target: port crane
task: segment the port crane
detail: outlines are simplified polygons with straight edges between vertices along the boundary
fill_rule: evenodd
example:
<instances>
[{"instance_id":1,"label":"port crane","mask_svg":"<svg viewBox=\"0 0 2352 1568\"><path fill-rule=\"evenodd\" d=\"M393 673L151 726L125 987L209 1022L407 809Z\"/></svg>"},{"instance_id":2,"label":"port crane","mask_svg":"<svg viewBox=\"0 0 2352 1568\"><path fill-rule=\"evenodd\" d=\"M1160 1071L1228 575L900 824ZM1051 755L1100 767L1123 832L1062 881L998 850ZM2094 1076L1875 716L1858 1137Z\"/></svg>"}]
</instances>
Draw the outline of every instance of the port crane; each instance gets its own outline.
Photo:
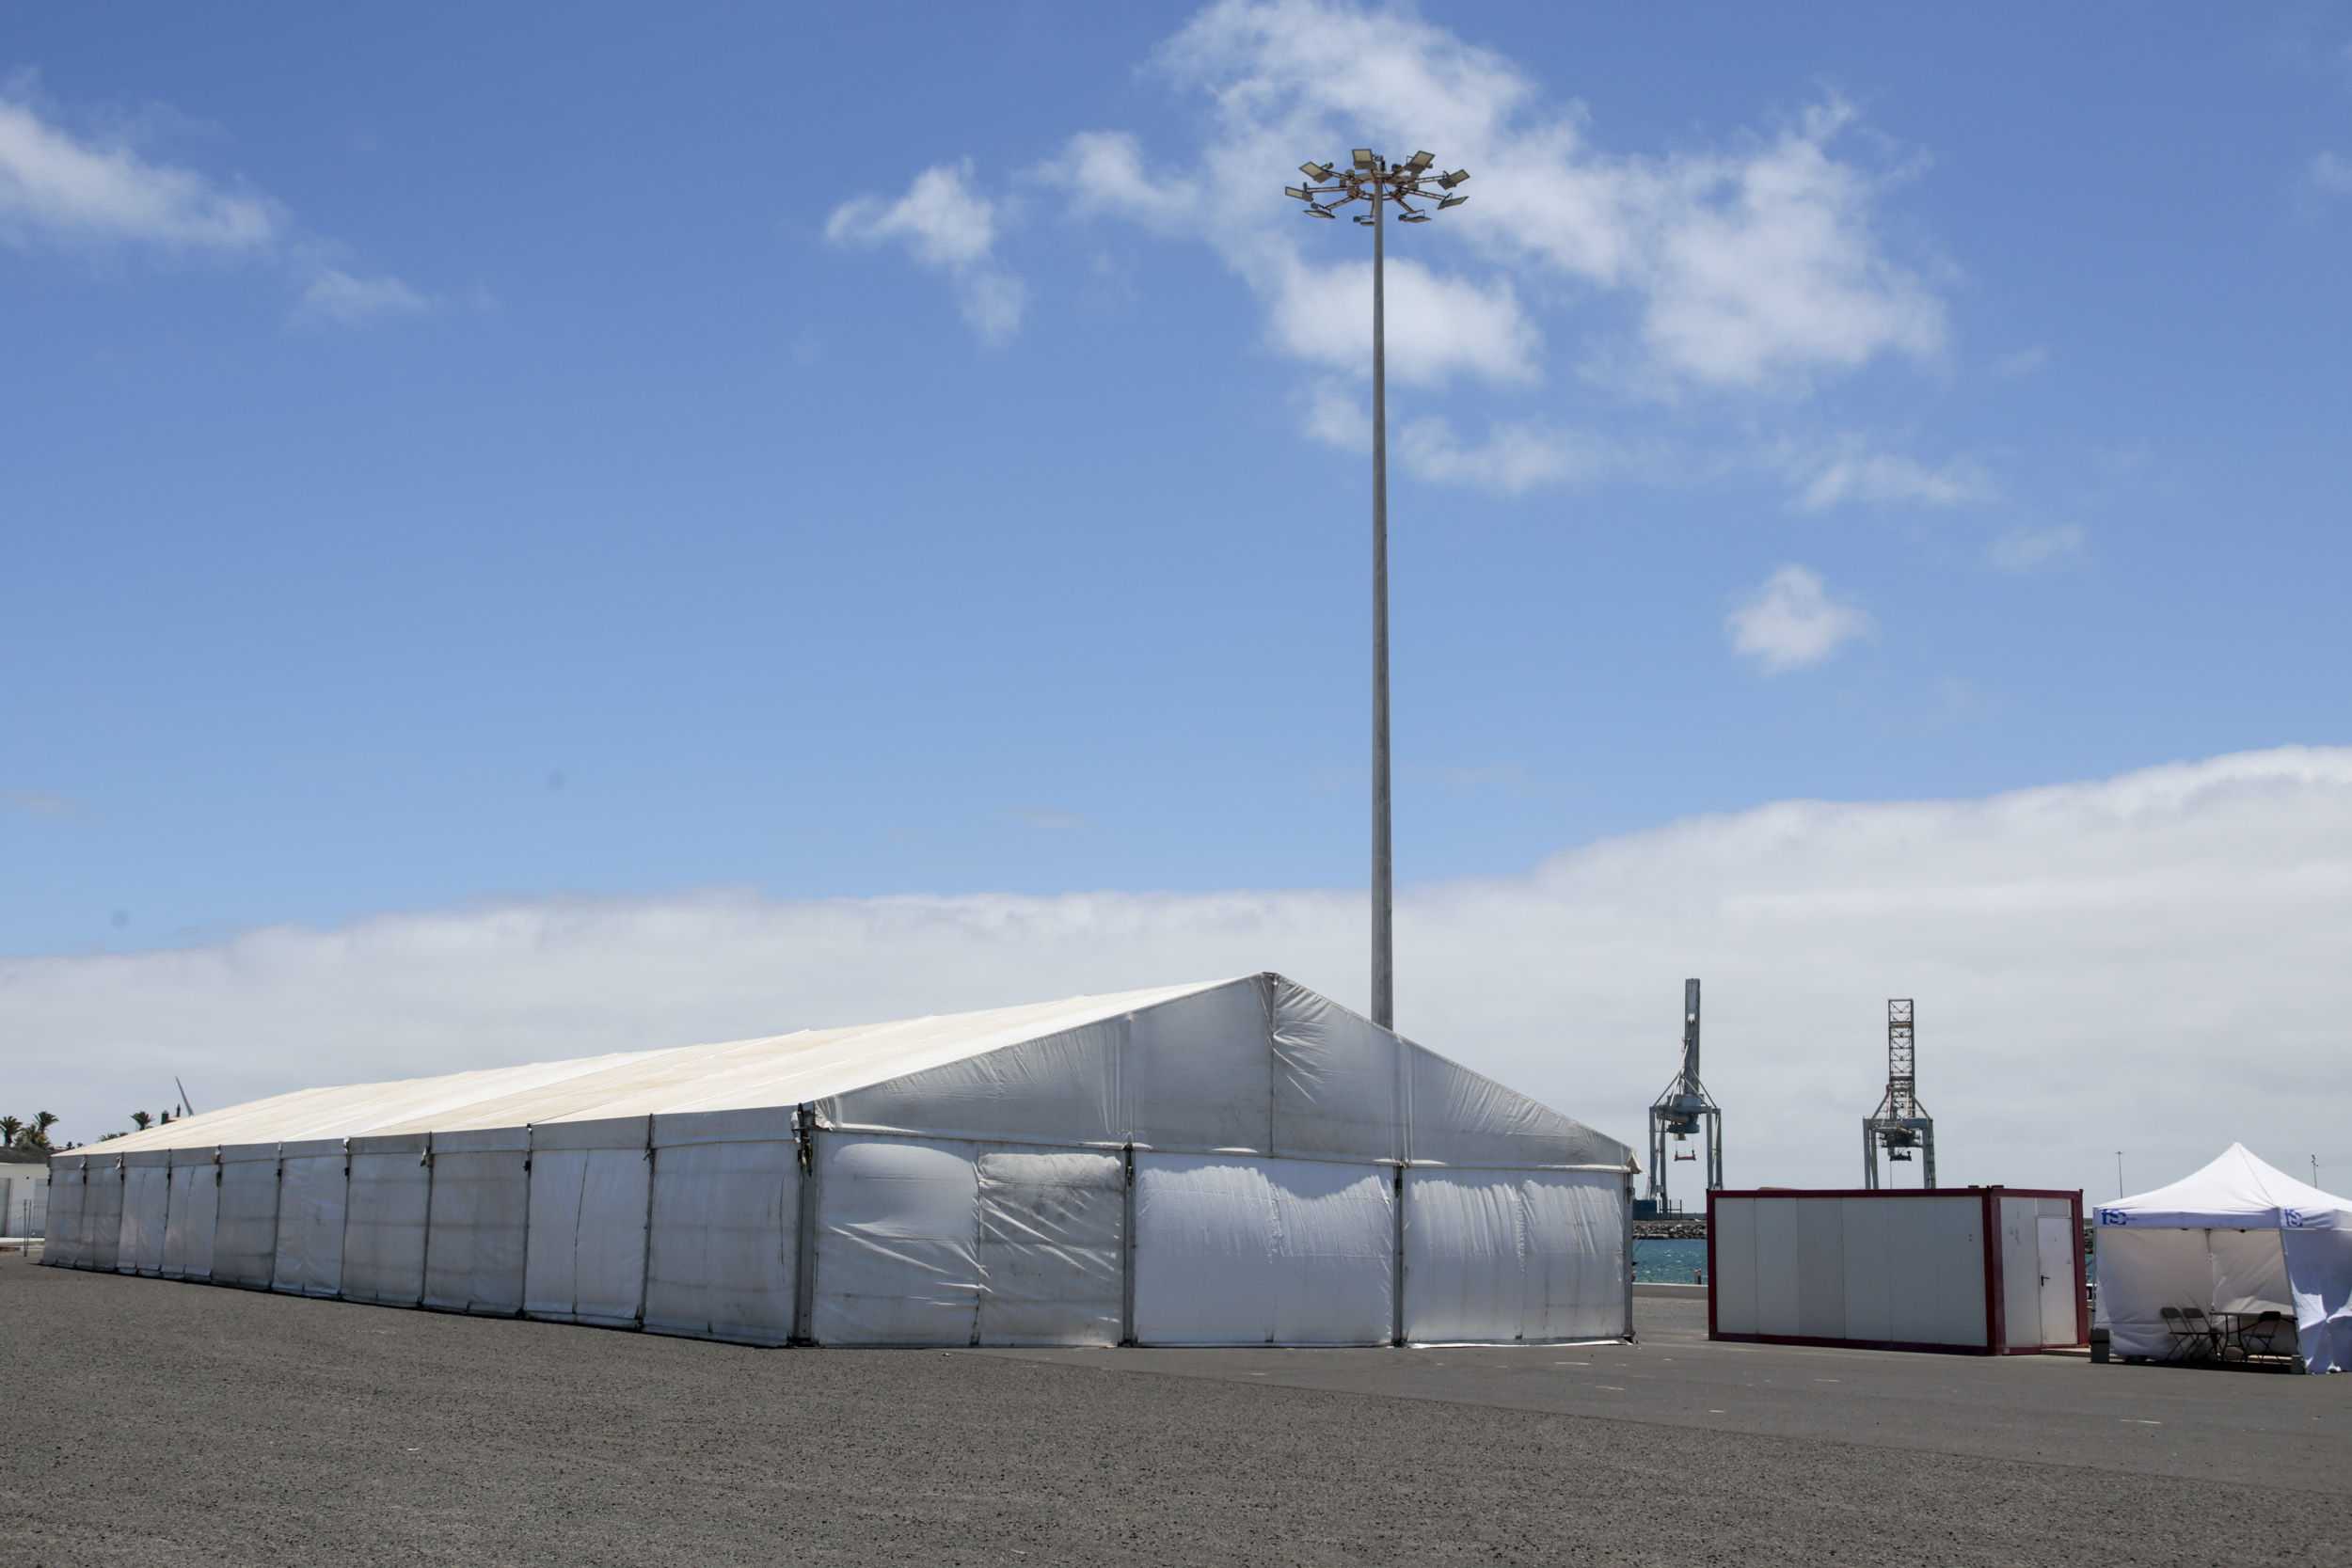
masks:
<instances>
[{"instance_id":1,"label":"port crane","mask_svg":"<svg viewBox=\"0 0 2352 1568\"><path fill-rule=\"evenodd\" d=\"M1922 1187L1936 1187L1932 1119L1916 1100L1914 1003L1912 999L1888 1000L1888 1085L1877 1111L1864 1120L1865 1160L1865 1186L1874 1190L1880 1186L1879 1152L1883 1148L1888 1156L1887 1185L1893 1186L1893 1164L1912 1161L1915 1150L1922 1167Z\"/></svg>"},{"instance_id":2,"label":"port crane","mask_svg":"<svg viewBox=\"0 0 2352 1568\"><path fill-rule=\"evenodd\" d=\"M1685 983L1682 1069L1650 1108L1650 1155L1645 1199L1637 1205L1637 1217L1663 1218L1677 1211L1668 1195L1668 1172L1672 1162L1697 1163L1700 1153L1685 1148L1669 1153L1668 1139L1684 1146L1693 1134L1700 1134L1705 1160L1705 1188L1711 1191L1723 1186L1722 1113L1700 1079L1701 981L1693 977Z\"/></svg>"}]
</instances>

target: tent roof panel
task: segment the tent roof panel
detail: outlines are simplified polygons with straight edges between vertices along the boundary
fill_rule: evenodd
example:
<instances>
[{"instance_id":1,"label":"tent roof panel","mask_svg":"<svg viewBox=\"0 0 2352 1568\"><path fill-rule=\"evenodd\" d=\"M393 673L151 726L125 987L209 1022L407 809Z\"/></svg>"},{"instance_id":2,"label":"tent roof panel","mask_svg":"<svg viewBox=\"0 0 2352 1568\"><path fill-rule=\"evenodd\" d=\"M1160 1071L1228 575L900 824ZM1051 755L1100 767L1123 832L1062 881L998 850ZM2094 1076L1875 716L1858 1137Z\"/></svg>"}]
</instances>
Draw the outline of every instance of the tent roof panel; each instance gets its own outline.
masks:
<instances>
[{"instance_id":1,"label":"tent roof panel","mask_svg":"<svg viewBox=\"0 0 2352 1568\"><path fill-rule=\"evenodd\" d=\"M2232 1228L2352 1228L2352 1203L2285 1175L2254 1155L2241 1144L2235 1144L2201 1170L2167 1186L2097 1208L2099 1224L2142 1227Z\"/></svg>"},{"instance_id":2,"label":"tent roof panel","mask_svg":"<svg viewBox=\"0 0 2352 1568\"><path fill-rule=\"evenodd\" d=\"M1419 1047L1279 975L1266 974L965 1013L281 1095L106 1142L102 1152L482 1130L815 1104L821 1125L1048 1143L1135 1142L1163 1148L1223 1148L1350 1159L1409 1158L1448 1164L1631 1169L1629 1147Z\"/></svg>"}]
</instances>

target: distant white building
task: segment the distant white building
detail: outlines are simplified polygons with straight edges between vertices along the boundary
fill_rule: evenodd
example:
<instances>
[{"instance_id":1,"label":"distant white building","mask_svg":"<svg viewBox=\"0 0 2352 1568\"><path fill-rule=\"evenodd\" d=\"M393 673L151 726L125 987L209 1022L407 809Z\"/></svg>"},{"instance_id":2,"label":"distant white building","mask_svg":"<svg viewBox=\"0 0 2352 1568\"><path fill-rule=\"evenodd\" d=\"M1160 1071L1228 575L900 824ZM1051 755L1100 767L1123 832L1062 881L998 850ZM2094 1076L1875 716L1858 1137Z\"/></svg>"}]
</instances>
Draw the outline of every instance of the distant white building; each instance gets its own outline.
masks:
<instances>
[{"instance_id":1,"label":"distant white building","mask_svg":"<svg viewBox=\"0 0 2352 1568\"><path fill-rule=\"evenodd\" d=\"M39 1237L44 1233L51 1177L47 1155L27 1155L18 1149L0 1151L0 1235L10 1237Z\"/></svg>"},{"instance_id":2,"label":"distant white building","mask_svg":"<svg viewBox=\"0 0 2352 1568\"><path fill-rule=\"evenodd\" d=\"M1263 975L952 1016L280 1096L184 1119L61 1156L45 1262L383 1304L582 1323L771 1345L1382 1344L1402 1341L1538 1341L1620 1337L1630 1333L1630 1148L1370 1022L1279 974Z\"/></svg>"}]
</instances>

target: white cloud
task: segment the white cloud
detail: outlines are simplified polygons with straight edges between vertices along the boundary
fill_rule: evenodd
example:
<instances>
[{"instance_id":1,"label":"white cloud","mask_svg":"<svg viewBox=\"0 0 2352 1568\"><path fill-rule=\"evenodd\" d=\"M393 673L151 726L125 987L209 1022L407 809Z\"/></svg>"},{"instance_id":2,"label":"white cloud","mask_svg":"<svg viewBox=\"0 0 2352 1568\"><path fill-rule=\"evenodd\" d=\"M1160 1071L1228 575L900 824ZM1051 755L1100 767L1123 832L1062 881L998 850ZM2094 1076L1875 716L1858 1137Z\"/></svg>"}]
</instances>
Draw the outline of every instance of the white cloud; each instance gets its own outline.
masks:
<instances>
[{"instance_id":1,"label":"white cloud","mask_svg":"<svg viewBox=\"0 0 2352 1568\"><path fill-rule=\"evenodd\" d=\"M80 816L86 809L83 802L71 797L48 791L18 790L0 793L0 802L14 810L32 816L56 817Z\"/></svg>"},{"instance_id":2,"label":"white cloud","mask_svg":"<svg viewBox=\"0 0 2352 1568\"><path fill-rule=\"evenodd\" d=\"M1831 453L1791 460L1790 467L1804 482L1795 502L1801 510L1817 511L1847 502L1946 506L1994 499L1998 489L1979 466L1962 457L1934 467L1898 454L1864 450L1851 443Z\"/></svg>"},{"instance_id":3,"label":"white cloud","mask_svg":"<svg viewBox=\"0 0 2352 1568\"><path fill-rule=\"evenodd\" d=\"M1407 466L1422 478L1462 483L1513 496L1541 484L1556 483L1594 473L1613 462L1614 452L1598 440L1529 422L1497 424L1482 445L1463 446L1443 419L1430 418L1409 421L1400 432L1399 448Z\"/></svg>"},{"instance_id":4,"label":"white cloud","mask_svg":"<svg viewBox=\"0 0 2352 1568\"><path fill-rule=\"evenodd\" d=\"M1001 265L995 254L1000 206L973 187L969 161L934 166L916 175L906 195L890 204L869 196L843 203L829 216L826 236L836 244L899 245L920 264L953 279L966 322L986 343L1008 341L1017 331L1027 296L1026 287Z\"/></svg>"},{"instance_id":5,"label":"white cloud","mask_svg":"<svg viewBox=\"0 0 2352 1568\"><path fill-rule=\"evenodd\" d=\"M322 270L307 287L292 316L298 325L360 325L383 318L422 314L431 310L435 303L394 277L362 278L331 267Z\"/></svg>"},{"instance_id":6,"label":"white cloud","mask_svg":"<svg viewBox=\"0 0 2352 1568\"><path fill-rule=\"evenodd\" d=\"M1886 356L1932 356L1946 341L1945 309L1921 269L1896 259L1879 234L1881 193L1908 170L1879 171L1849 156L1857 113L1836 100L1730 143L1648 156L1596 146L1581 105L1554 101L1513 61L1401 8L1367 8L1345 0L1217 0L1157 50L1154 70L1200 109L1204 122L1177 155L1154 153L1127 130L1082 131L1021 178L1062 192L1073 218L1129 222L1158 237L1206 244L1257 295L1273 349L1322 371L1360 377L1369 370L1370 261L1354 226L1310 223L1273 192L1300 161L1371 143L1399 156L1425 145L1473 174L1470 202L1431 227L1392 231L1389 275L1389 369L1400 383L1434 387L1463 376L1526 392L1541 385L1549 369L1543 310L1574 311L1573 355L1585 374L1654 398L1692 391L1776 400ZM1022 296L993 258L1006 212L971 184L968 165L928 169L897 204L864 198L836 211L827 231L836 240L898 241L956 283L983 335L1009 335ZM1528 436L1542 420L1505 420L1489 446L1498 460L1453 461L1450 442L1430 444L1430 476L1510 489L1579 478L1587 468ZM1307 399L1306 434L1350 447L1359 442L1321 387ZM1946 485L1932 477L1903 499L1934 499ZM1000 289L1009 303L987 309L977 295Z\"/></svg>"},{"instance_id":7,"label":"white cloud","mask_svg":"<svg viewBox=\"0 0 2352 1568\"><path fill-rule=\"evenodd\" d=\"M264 197L225 190L195 171L149 162L127 147L82 140L46 122L22 101L0 97L0 233L18 245L125 244L231 254L267 251L287 228L283 211Z\"/></svg>"},{"instance_id":8,"label":"white cloud","mask_svg":"<svg viewBox=\"0 0 2352 1568\"><path fill-rule=\"evenodd\" d=\"M2113 1189L2113 1148L2125 1148L2136 1190L2185 1174L2239 1137L2284 1169L2352 1170L2352 1093L2343 1075L2343 1020L2352 1013L2352 750L2292 748L1971 800L1850 804L1796 800L1622 836L1552 857L1528 875L1406 888L1399 908L1400 1013L1422 1041L1638 1145L1645 1108L1677 1067L1682 977L1705 979L1709 1085L1725 1105L1734 1183L1852 1184L1858 1125L1883 1087L1884 997L1917 1000L1921 1097L1937 1120L1943 1180ZM1322 891L787 901L717 891L653 899L565 899L373 919L328 931L279 927L179 951L0 960L0 1024L20 1104L63 1114L59 1135L87 1140L165 1101L178 1072L203 1109L281 1090L977 1007L1276 968L1359 1006L1363 983L1361 894Z\"/></svg>"},{"instance_id":9,"label":"white cloud","mask_svg":"<svg viewBox=\"0 0 2352 1568\"><path fill-rule=\"evenodd\" d=\"M1991 373L2001 378L2023 377L2038 373L2048 366L2051 356L2045 345L2034 345L1999 356L1991 364Z\"/></svg>"},{"instance_id":10,"label":"white cloud","mask_svg":"<svg viewBox=\"0 0 2352 1568\"><path fill-rule=\"evenodd\" d=\"M293 319L345 323L420 313L432 302L394 277L361 278L320 261L341 247L299 235L285 209L265 196L226 188L196 171L150 161L127 145L77 137L43 119L31 104L0 95L0 238L20 247L140 246L155 252L239 258L283 266L305 286Z\"/></svg>"},{"instance_id":11,"label":"white cloud","mask_svg":"<svg viewBox=\"0 0 2352 1568\"><path fill-rule=\"evenodd\" d=\"M1391 380L1406 385L1438 385L1459 372L1499 383L1533 381L1539 336L1523 315L1507 279L1483 285L1441 276L1410 260L1391 259L1386 266L1386 351ZM1369 261L1318 267L1292 256L1274 268L1268 329L1279 346L1295 357L1370 377L1373 271Z\"/></svg>"},{"instance_id":12,"label":"white cloud","mask_svg":"<svg viewBox=\"0 0 2352 1568\"><path fill-rule=\"evenodd\" d=\"M2061 525L2042 529L2010 531L1994 542L1988 559L2000 570L2019 574L2064 565L2080 559L2086 544L2086 533L2076 525Z\"/></svg>"},{"instance_id":13,"label":"white cloud","mask_svg":"<svg viewBox=\"0 0 2352 1568\"><path fill-rule=\"evenodd\" d=\"M2337 198L2352 194L2352 160L2331 150L2322 150L2304 166L2298 182L2297 204L2306 214L2313 215Z\"/></svg>"},{"instance_id":14,"label":"white cloud","mask_svg":"<svg viewBox=\"0 0 2352 1568\"><path fill-rule=\"evenodd\" d=\"M1070 192L1075 213L1126 216L1164 233L1202 233L1263 298L1276 343L1306 358L1354 365L1363 358L1360 302L1346 304L1346 357L1300 323L1335 292L1332 229L1299 224L1295 208L1265 199L1270 182L1306 155L1329 156L1354 145L1428 146L1473 171L1472 202L1443 221L1487 270L1485 277L1444 277L1420 261L1419 297L1400 293L1391 322L1425 321L1435 341L1480 340L1479 349L1421 372L1432 379L1454 368L1507 381L1527 379L1538 338L1517 295L1520 286L1622 293L1632 304L1647 377L1746 389L1857 365L1884 353L1932 354L1944 341L1943 309L1918 276L1887 258L1873 230L1870 206L1883 181L1831 151L1854 115L1831 103L1737 147L1654 158L1612 154L1590 147L1581 109L1552 104L1513 62L1406 13L1316 0L1224 1L1197 15L1159 54L1163 73L1207 103L1211 133L1186 150L1183 173L1152 167L1138 141L1123 132L1084 133L1039 172ZM1420 247L1428 230L1395 239Z\"/></svg>"},{"instance_id":15,"label":"white cloud","mask_svg":"<svg viewBox=\"0 0 2352 1568\"><path fill-rule=\"evenodd\" d=\"M1820 575L1803 565L1789 565L1774 573L1725 618L1736 654L1754 659L1767 676L1823 662L1852 640L1875 634L1873 618L1860 609L1830 600Z\"/></svg>"}]
</instances>

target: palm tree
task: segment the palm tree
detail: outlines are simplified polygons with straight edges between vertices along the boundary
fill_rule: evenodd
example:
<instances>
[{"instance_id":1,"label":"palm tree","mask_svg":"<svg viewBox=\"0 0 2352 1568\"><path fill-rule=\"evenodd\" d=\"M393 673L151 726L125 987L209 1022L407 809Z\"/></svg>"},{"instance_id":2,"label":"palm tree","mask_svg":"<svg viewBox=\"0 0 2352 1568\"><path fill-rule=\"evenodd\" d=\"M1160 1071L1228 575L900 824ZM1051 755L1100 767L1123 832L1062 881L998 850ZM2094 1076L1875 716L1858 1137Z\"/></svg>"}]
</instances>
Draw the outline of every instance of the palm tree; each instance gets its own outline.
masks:
<instances>
[{"instance_id":1,"label":"palm tree","mask_svg":"<svg viewBox=\"0 0 2352 1568\"><path fill-rule=\"evenodd\" d=\"M0 1116L0 1147L14 1147L26 1125L19 1118L9 1116Z\"/></svg>"},{"instance_id":2,"label":"palm tree","mask_svg":"<svg viewBox=\"0 0 2352 1568\"><path fill-rule=\"evenodd\" d=\"M24 1142L30 1147L46 1148L51 1146L47 1134L49 1128L56 1124L59 1119L55 1114L40 1110L36 1115L32 1127L25 1135Z\"/></svg>"},{"instance_id":3,"label":"palm tree","mask_svg":"<svg viewBox=\"0 0 2352 1568\"><path fill-rule=\"evenodd\" d=\"M151 1114L142 1110L132 1113L131 1118L134 1122L135 1127L142 1131L146 1130L152 1122L153 1118Z\"/></svg>"}]
</instances>

